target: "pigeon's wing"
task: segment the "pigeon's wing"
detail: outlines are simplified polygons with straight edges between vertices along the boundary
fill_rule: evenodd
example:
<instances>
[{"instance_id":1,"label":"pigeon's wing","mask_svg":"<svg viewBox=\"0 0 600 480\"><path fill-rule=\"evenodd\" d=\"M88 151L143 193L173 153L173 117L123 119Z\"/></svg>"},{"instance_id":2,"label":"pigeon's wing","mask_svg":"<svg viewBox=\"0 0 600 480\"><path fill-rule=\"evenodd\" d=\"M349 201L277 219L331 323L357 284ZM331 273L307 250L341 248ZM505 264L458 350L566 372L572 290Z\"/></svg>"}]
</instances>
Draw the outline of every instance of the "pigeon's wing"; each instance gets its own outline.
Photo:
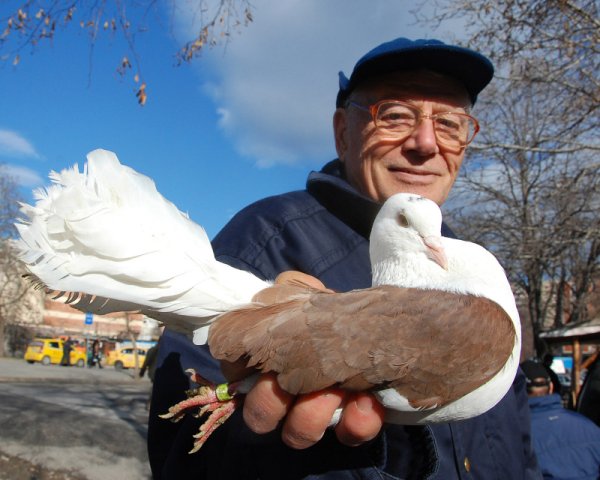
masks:
<instances>
[{"instance_id":1,"label":"pigeon's wing","mask_svg":"<svg viewBox=\"0 0 600 480\"><path fill-rule=\"evenodd\" d=\"M121 164L113 153L101 149L90 153L83 173L76 167L51 174L52 187L36 192L36 205L22 205L23 219L17 225L21 238L17 242L21 258L35 277L52 290L89 295L78 299L107 311L123 302L155 316L163 314L161 319L189 317L194 326L201 325L220 313L249 302L254 294L269 285L253 275L216 261L206 232L157 192L153 180Z\"/></svg>"},{"instance_id":2,"label":"pigeon's wing","mask_svg":"<svg viewBox=\"0 0 600 480\"><path fill-rule=\"evenodd\" d=\"M241 309L224 314L210 328L208 342L214 357L232 362L242 359L259 370L277 372L279 385L292 394L312 392L334 385L353 390L393 388L400 392L414 408L440 406L459 398L487 382L504 366L512 351L516 335L513 324L503 309L493 302L483 298L440 291L427 291L384 286L336 294L310 294L279 304Z\"/></svg>"}]
</instances>

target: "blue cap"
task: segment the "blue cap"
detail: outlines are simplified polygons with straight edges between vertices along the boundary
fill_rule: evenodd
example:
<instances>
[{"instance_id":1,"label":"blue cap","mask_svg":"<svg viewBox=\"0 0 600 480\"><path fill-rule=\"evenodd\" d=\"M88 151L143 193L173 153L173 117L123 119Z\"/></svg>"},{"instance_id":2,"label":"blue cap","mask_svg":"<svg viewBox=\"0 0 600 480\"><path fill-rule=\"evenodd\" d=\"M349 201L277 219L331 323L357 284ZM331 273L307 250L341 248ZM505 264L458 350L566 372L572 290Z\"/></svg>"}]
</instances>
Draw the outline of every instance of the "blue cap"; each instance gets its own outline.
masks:
<instances>
[{"instance_id":1,"label":"blue cap","mask_svg":"<svg viewBox=\"0 0 600 480\"><path fill-rule=\"evenodd\" d=\"M339 72L339 90L336 101L336 107L342 107L350 94L359 84L369 78L398 71L409 70L427 69L444 74L456 79L464 85L474 105L478 95L492 79L494 72L494 67L490 60L479 53L469 49L452 45L448 45L439 40L431 39L424 39L412 40L405 38L398 38L376 47L363 56L356 64L349 79L345 76L343 72Z\"/></svg>"}]
</instances>

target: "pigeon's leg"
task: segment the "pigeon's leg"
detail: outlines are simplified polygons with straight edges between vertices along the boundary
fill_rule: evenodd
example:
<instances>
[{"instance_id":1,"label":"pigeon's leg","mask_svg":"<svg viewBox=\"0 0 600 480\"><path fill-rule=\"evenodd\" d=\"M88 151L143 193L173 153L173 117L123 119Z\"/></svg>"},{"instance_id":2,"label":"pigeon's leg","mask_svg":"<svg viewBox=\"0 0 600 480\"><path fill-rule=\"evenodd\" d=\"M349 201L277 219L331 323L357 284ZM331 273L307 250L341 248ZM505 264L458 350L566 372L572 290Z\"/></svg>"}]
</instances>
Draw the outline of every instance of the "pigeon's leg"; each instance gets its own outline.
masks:
<instances>
[{"instance_id":1,"label":"pigeon's leg","mask_svg":"<svg viewBox=\"0 0 600 480\"><path fill-rule=\"evenodd\" d=\"M202 424L198 433L194 435L195 440L193 449L189 453L191 454L197 452L204 444L211 434L231 416L239 404L239 398L233 398L220 404L215 403L206 405L200 409L199 416L200 416L208 412L211 412L203 424Z\"/></svg>"},{"instance_id":2,"label":"pigeon's leg","mask_svg":"<svg viewBox=\"0 0 600 480\"><path fill-rule=\"evenodd\" d=\"M200 407L194 415L198 417L209 415L201 426L199 431L195 436L194 448L188 453L194 453L199 450L213 432L229 418L241 401L234 396L238 393L236 389L239 382L229 384L225 383L217 385L203 378L192 369L185 371L190 374L191 381L201 386L185 391L188 398L169 408L168 412L159 417L177 422L187 413L193 409Z\"/></svg>"}]
</instances>

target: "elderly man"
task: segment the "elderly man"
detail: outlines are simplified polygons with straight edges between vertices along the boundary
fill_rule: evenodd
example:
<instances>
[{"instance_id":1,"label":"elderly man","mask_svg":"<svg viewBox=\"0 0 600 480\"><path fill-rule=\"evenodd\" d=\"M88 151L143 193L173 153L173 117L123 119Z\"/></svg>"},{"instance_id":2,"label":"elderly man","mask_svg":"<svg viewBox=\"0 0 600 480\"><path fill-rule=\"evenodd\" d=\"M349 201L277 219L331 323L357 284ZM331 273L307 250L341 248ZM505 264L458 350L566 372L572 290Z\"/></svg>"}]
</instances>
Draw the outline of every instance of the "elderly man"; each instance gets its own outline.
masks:
<instances>
[{"instance_id":1,"label":"elderly man","mask_svg":"<svg viewBox=\"0 0 600 480\"><path fill-rule=\"evenodd\" d=\"M309 176L306 190L264 199L239 212L212 242L219 260L268 279L285 270L299 270L319 278L328 288L343 291L371 286L368 239L372 223L381 203L396 192L415 192L443 204L455 180L467 147L480 127L469 110L494 73L490 61L476 52L432 40L411 40L400 38L374 48L358 61L349 79L341 74L333 124L338 158ZM207 351L168 331L161 340L149 429L149 455L155 479L357 479L455 479L459 478L504 479L541 478L529 441L529 416L522 374L502 401L488 413L460 423L429 426L384 425L381 406L368 393L348 394L335 389L295 398L280 389L272 376L266 373L245 399L243 413L237 412L215 432L198 454L188 455L199 420L188 417L176 425L156 418L183 397L189 383L182 370L192 367L213 380L222 380L218 367ZM327 428L331 415L340 405L344 408L341 421L334 430Z\"/></svg>"}]
</instances>

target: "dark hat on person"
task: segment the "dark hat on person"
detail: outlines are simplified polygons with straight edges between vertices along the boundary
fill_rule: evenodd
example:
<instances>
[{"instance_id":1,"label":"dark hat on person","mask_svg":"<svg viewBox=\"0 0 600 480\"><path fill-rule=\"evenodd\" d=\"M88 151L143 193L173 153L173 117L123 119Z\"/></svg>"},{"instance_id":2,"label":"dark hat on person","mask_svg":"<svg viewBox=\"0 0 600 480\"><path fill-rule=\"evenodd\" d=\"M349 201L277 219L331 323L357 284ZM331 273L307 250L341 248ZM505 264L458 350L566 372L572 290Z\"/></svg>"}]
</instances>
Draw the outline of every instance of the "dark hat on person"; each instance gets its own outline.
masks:
<instances>
[{"instance_id":1,"label":"dark hat on person","mask_svg":"<svg viewBox=\"0 0 600 480\"><path fill-rule=\"evenodd\" d=\"M447 75L454 78L463 83L474 105L478 95L492 79L494 72L493 64L488 58L477 52L466 48L446 44L440 40L430 39L422 39L412 40L405 38L398 38L377 46L358 60L348 79L343 72L339 71L339 89L336 101L336 107L343 107L350 93L361 83L367 79L381 75L398 71L407 70L427 69Z\"/></svg>"},{"instance_id":2,"label":"dark hat on person","mask_svg":"<svg viewBox=\"0 0 600 480\"><path fill-rule=\"evenodd\" d=\"M550 382L550 377L548 372L544 365L538 362L531 360L526 360L520 365L526 377L527 387L548 386ZM539 380L540 378L545 380L541 381Z\"/></svg>"}]
</instances>

